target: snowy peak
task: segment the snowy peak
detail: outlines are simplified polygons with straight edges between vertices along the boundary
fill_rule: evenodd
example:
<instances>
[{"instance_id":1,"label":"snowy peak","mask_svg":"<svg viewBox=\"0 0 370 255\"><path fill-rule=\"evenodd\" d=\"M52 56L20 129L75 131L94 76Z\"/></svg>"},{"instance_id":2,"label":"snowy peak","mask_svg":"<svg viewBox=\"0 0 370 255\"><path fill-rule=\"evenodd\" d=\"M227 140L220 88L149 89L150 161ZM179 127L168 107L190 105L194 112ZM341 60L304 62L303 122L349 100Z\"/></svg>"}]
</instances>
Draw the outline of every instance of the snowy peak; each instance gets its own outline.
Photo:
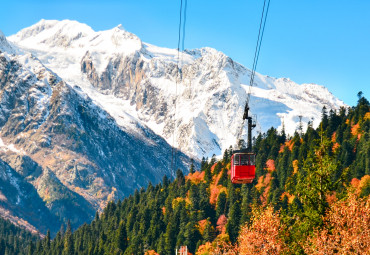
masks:
<instances>
[{"instance_id":1,"label":"snowy peak","mask_svg":"<svg viewBox=\"0 0 370 255\"><path fill-rule=\"evenodd\" d=\"M87 25L76 21L66 20L59 21L55 20L42 20L32 26L24 29L14 35L9 37L10 40L23 47L27 47L29 49L40 49L40 46L47 50L70 49L75 49L92 50L104 52L111 52L113 51L130 53L141 49L141 40L135 35L129 32L125 31L121 25L109 30L97 32Z\"/></svg>"},{"instance_id":2,"label":"snowy peak","mask_svg":"<svg viewBox=\"0 0 370 255\"><path fill-rule=\"evenodd\" d=\"M90 27L85 24L80 23L76 21L66 20L61 21L51 20L41 20L40 22L28 28L22 30L16 34L9 37L8 39L20 48L27 52L29 51L40 58L45 57L44 62L52 62L58 66L59 64L66 65L70 62L74 62L79 63L84 56L88 53L93 61L96 70L100 75L107 66L112 57L131 56L142 49L142 42L137 36L124 30L121 25L109 30L96 32ZM53 65L48 67L54 69Z\"/></svg>"},{"instance_id":3,"label":"snowy peak","mask_svg":"<svg viewBox=\"0 0 370 255\"><path fill-rule=\"evenodd\" d=\"M61 21L53 20L42 20L30 27L22 30L15 35L11 36L10 39L16 41L22 41L24 45L26 43L32 47L35 44L43 45L51 48L54 47L69 47L73 46L76 41L81 38L86 37L94 32L90 27L85 24L80 23L76 21L65 20Z\"/></svg>"},{"instance_id":4,"label":"snowy peak","mask_svg":"<svg viewBox=\"0 0 370 255\"><path fill-rule=\"evenodd\" d=\"M14 52L14 50L10 44L7 40L5 36L1 30L0 31L0 51L12 53Z\"/></svg>"}]
</instances>

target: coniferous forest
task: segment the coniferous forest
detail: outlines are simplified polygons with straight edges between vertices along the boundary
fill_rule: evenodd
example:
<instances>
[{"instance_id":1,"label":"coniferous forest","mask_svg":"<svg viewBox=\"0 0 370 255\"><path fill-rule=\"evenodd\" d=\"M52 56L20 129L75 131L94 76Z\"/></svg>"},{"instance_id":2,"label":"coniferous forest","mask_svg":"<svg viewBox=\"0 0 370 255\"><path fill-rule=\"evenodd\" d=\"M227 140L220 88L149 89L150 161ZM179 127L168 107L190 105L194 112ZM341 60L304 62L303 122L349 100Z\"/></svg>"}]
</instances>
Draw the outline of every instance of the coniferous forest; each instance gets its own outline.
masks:
<instances>
[{"instance_id":1,"label":"coniferous forest","mask_svg":"<svg viewBox=\"0 0 370 255\"><path fill-rule=\"evenodd\" d=\"M350 108L343 108L338 112L323 110L321 124L315 130L310 123L307 130L298 130L292 137L271 127L265 134L260 134L253 140L253 146L256 153L256 178L252 184L236 185L231 183L229 176L231 149L225 151L222 160L210 159L202 159L201 169L194 169L194 164L190 168L190 173L186 176L179 170L175 180L171 180L164 176L162 182L155 186L151 184L121 201L109 203L102 214L97 214L91 224L86 224L73 231L69 224L61 229L52 241L49 235L39 241L22 235L10 234L24 240L22 245L14 241L4 232L1 237L1 249L17 243L17 254L154 254L166 255L175 254L175 249L186 244L191 254L370 254L370 103L360 92L357 106ZM29 247L24 248L25 242Z\"/></svg>"},{"instance_id":2,"label":"coniferous forest","mask_svg":"<svg viewBox=\"0 0 370 255\"><path fill-rule=\"evenodd\" d=\"M17 227L10 222L1 218L0 219L0 254L28 254L28 249L30 248L30 244L35 242L40 239L38 236L34 235L27 231L21 228Z\"/></svg>"}]
</instances>

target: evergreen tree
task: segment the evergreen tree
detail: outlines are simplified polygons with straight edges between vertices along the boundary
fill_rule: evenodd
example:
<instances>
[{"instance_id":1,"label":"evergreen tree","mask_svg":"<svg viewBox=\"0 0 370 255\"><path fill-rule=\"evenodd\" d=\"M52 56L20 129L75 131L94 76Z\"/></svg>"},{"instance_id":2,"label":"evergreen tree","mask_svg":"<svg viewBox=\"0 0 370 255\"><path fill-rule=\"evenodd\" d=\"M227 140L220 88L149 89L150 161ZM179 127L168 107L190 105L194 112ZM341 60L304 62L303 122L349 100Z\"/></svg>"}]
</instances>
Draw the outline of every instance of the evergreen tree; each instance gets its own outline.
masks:
<instances>
[{"instance_id":1,"label":"evergreen tree","mask_svg":"<svg viewBox=\"0 0 370 255\"><path fill-rule=\"evenodd\" d=\"M195 168L194 164L194 160L195 159L191 158L190 169L189 171L191 175L192 174L195 172L194 166Z\"/></svg>"},{"instance_id":2,"label":"evergreen tree","mask_svg":"<svg viewBox=\"0 0 370 255\"><path fill-rule=\"evenodd\" d=\"M226 231L228 234L232 243L235 243L237 239L239 231L240 225L241 212L240 208L240 204L239 202L235 202L232 206L229 213L228 221L226 227Z\"/></svg>"},{"instance_id":3,"label":"evergreen tree","mask_svg":"<svg viewBox=\"0 0 370 255\"><path fill-rule=\"evenodd\" d=\"M124 222L120 222L119 226L116 232L115 241L115 248L117 248L124 253L127 247L127 235L125 226Z\"/></svg>"},{"instance_id":4,"label":"evergreen tree","mask_svg":"<svg viewBox=\"0 0 370 255\"><path fill-rule=\"evenodd\" d=\"M209 219L208 217L206 225L204 230L203 237L204 242L211 242L215 239L216 235L216 233L215 229L210 221L210 217Z\"/></svg>"},{"instance_id":5,"label":"evergreen tree","mask_svg":"<svg viewBox=\"0 0 370 255\"><path fill-rule=\"evenodd\" d=\"M228 162L230 158L229 157L229 153L227 149L224 151L223 157L223 161L224 163Z\"/></svg>"},{"instance_id":6,"label":"evergreen tree","mask_svg":"<svg viewBox=\"0 0 370 255\"><path fill-rule=\"evenodd\" d=\"M67 229L64 236L64 244L63 255L73 255L74 253L74 243L73 239L71 225L69 220L67 224Z\"/></svg>"},{"instance_id":7,"label":"evergreen tree","mask_svg":"<svg viewBox=\"0 0 370 255\"><path fill-rule=\"evenodd\" d=\"M183 173L179 168L176 173L176 180L178 187L180 187L184 185L185 183L185 178Z\"/></svg>"},{"instance_id":8,"label":"evergreen tree","mask_svg":"<svg viewBox=\"0 0 370 255\"><path fill-rule=\"evenodd\" d=\"M243 185L242 190L242 197L241 212L241 216L240 223L243 224L247 222L249 222L251 210L250 205L252 201L251 202L250 190L247 185Z\"/></svg>"},{"instance_id":9,"label":"evergreen tree","mask_svg":"<svg viewBox=\"0 0 370 255\"><path fill-rule=\"evenodd\" d=\"M35 250L35 247L33 242L31 240L28 247L28 255L33 255Z\"/></svg>"},{"instance_id":10,"label":"evergreen tree","mask_svg":"<svg viewBox=\"0 0 370 255\"><path fill-rule=\"evenodd\" d=\"M220 178L217 184L217 185L221 185L226 187L228 182L229 177L227 168L223 168L222 171L222 173Z\"/></svg>"},{"instance_id":11,"label":"evergreen tree","mask_svg":"<svg viewBox=\"0 0 370 255\"><path fill-rule=\"evenodd\" d=\"M324 129L325 131L328 126L328 119L327 108L324 106L322 109L321 124L323 129Z\"/></svg>"},{"instance_id":12,"label":"evergreen tree","mask_svg":"<svg viewBox=\"0 0 370 255\"><path fill-rule=\"evenodd\" d=\"M201 236L197 227L197 224L195 220L191 220L186 226L184 235L185 239L185 245L187 246L189 251L194 254L198 239L199 241L201 237Z\"/></svg>"},{"instance_id":13,"label":"evergreen tree","mask_svg":"<svg viewBox=\"0 0 370 255\"><path fill-rule=\"evenodd\" d=\"M218 197L216 205L216 218L220 217L221 215L226 214L227 198L227 196L225 192L221 192Z\"/></svg>"}]
</instances>

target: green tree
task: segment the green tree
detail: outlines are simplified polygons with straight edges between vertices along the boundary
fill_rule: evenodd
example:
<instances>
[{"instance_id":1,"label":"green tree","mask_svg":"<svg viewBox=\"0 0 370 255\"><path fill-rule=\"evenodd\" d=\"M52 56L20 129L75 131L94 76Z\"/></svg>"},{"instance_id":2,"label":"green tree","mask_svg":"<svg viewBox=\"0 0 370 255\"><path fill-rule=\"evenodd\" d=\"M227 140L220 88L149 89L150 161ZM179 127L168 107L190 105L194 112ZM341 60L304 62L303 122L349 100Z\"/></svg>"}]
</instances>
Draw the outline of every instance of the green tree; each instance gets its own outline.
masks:
<instances>
[{"instance_id":1,"label":"green tree","mask_svg":"<svg viewBox=\"0 0 370 255\"><path fill-rule=\"evenodd\" d=\"M117 248L121 250L123 252L126 250L127 246L127 235L125 225L123 221L121 222L120 222L119 226L116 232L115 241L115 248Z\"/></svg>"},{"instance_id":2,"label":"green tree","mask_svg":"<svg viewBox=\"0 0 370 255\"><path fill-rule=\"evenodd\" d=\"M195 172L194 160L195 159L191 158L190 169L189 171L191 175L192 174Z\"/></svg>"},{"instance_id":3,"label":"green tree","mask_svg":"<svg viewBox=\"0 0 370 255\"><path fill-rule=\"evenodd\" d=\"M239 233L240 225L241 212L240 208L240 204L239 202L235 202L232 206L229 213L228 221L226 225L226 231L229 235L231 243L235 243L237 239Z\"/></svg>"},{"instance_id":4,"label":"green tree","mask_svg":"<svg viewBox=\"0 0 370 255\"><path fill-rule=\"evenodd\" d=\"M229 177L227 172L228 172L227 168L226 167L222 169L222 173L220 178L217 184L220 185L222 185L226 187L228 182Z\"/></svg>"},{"instance_id":5,"label":"green tree","mask_svg":"<svg viewBox=\"0 0 370 255\"><path fill-rule=\"evenodd\" d=\"M330 151L331 145L330 141L324 136L322 136L322 140L319 147L316 149L314 153L310 152L306 160L302 169L296 174L296 184L292 186L291 181L289 184L289 189L299 200L302 205L303 210L300 216L301 220L299 225L301 233L310 233L314 228L323 226L323 217L329 207L326 197L336 190L337 190L339 185L342 185L344 175L339 179L335 181L335 175L339 165L335 158L327 153Z\"/></svg>"},{"instance_id":6,"label":"green tree","mask_svg":"<svg viewBox=\"0 0 370 255\"><path fill-rule=\"evenodd\" d=\"M204 242L211 242L215 239L216 235L216 233L215 229L210 221L210 218L208 218L206 224L203 235L203 238Z\"/></svg>"},{"instance_id":7,"label":"green tree","mask_svg":"<svg viewBox=\"0 0 370 255\"><path fill-rule=\"evenodd\" d=\"M69 220L67 224L67 229L65 234L64 237L64 244L63 255L73 255L74 253L74 243L72 233L71 224Z\"/></svg>"},{"instance_id":8,"label":"green tree","mask_svg":"<svg viewBox=\"0 0 370 255\"><path fill-rule=\"evenodd\" d=\"M226 214L227 198L227 196L225 192L223 190L218 196L216 206L216 218L220 217L222 214Z\"/></svg>"},{"instance_id":9,"label":"green tree","mask_svg":"<svg viewBox=\"0 0 370 255\"><path fill-rule=\"evenodd\" d=\"M198 240L200 240L201 236L197 227L197 223L195 221L191 221L186 225L185 230L184 236L185 238L185 244L188 248L190 252L194 254L195 252L196 245Z\"/></svg>"}]
</instances>

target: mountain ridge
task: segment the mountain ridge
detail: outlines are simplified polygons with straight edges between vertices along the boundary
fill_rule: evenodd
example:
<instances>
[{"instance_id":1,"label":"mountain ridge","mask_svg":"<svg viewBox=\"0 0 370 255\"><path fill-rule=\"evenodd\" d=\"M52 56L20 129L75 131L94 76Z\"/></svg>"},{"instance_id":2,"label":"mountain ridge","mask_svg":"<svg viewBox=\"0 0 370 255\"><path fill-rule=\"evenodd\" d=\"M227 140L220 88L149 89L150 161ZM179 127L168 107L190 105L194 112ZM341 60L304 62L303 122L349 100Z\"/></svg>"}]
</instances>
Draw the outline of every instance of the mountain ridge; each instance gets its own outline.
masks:
<instances>
[{"instance_id":1,"label":"mountain ridge","mask_svg":"<svg viewBox=\"0 0 370 255\"><path fill-rule=\"evenodd\" d=\"M47 27L39 34L33 26L24 29L8 39L23 50L32 52L47 66L68 82L77 85L113 116L116 120L120 119L119 115L127 113L138 121L149 126L157 134L165 138L168 143L173 145L185 153L197 158L210 157L214 154L221 155L223 150L236 143L237 132L240 128L244 105L249 87L250 70L215 49L205 47L200 49L188 50L179 53L180 59L177 59L177 50L159 47L141 41L137 36L118 27L108 30L96 32L80 24L70 33L58 28L75 24L75 21L51 21L52 25L45 26L50 22L45 20L38 23L34 27ZM282 128L284 122L287 133L291 135L298 129L301 115L303 128L310 122L318 125L323 105L328 109L338 109L346 104L336 98L322 85L306 84L299 85L287 78L274 78L256 73L255 83L251 91L252 98L250 105L252 114L257 114L257 131L264 132L271 126ZM110 111L115 105L107 103L107 94L120 105L122 111ZM60 44L60 38L64 38L67 46ZM180 73L178 78L177 61L179 61ZM24 36L32 33L32 37ZM80 25L85 28L79 30ZM174 139L174 126L176 130Z\"/></svg>"},{"instance_id":2,"label":"mountain ridge","mask_svg":"<svg viewBox=\"0 0 370 255\"><path fill-rule=\"evenodd\" d=\"M10 193L3 190L1 206L8 212L25 220L43 233L49 228L54 234L61 224L69 219L74 228L93 219L96 210L101 210L109 200L124 198L136 189L146 186L149 182L158 183L163 175L174 176L174 171L170 166L172 149L164 139L153 132L147 127L131 119L131 130L127 131L119 126L115 119L97 105L84 93L76 87L72 87L56 74L44 65L31 53L18 54L5 52L0 52L0 157L4 164L0 164L0 173L10 172L16 175L3 175L3 186L14 191ZM178 153L177 167L186 172L190 160L185 154ZM44 222L33 214L38 211L49 215L50 221ZM20 187L26 187L32 191L25 195ZM29 207L29 202L33 200L38 202Z\"/></svg>"}]
</instances>

